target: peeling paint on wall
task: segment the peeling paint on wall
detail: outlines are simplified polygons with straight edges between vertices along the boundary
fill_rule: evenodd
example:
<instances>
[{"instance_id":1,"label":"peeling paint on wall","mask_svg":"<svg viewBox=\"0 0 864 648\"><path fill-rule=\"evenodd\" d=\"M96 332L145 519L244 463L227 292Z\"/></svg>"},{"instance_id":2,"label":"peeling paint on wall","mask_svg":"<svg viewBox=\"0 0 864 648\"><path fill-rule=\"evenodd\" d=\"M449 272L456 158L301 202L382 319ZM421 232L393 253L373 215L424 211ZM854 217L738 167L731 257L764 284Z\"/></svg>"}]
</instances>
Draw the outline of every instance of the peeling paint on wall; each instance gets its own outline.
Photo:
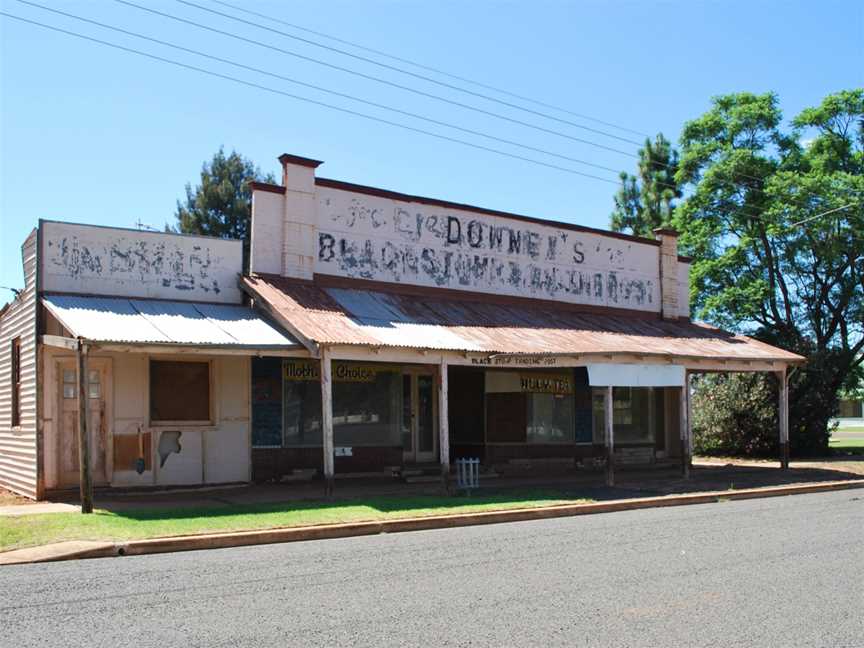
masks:
<instances>
[{"instance_id":1,"label":"peeling paint on wall","mask_svg":"<svg viewBox=\"0 0 864 648\"><path fill-rule=\"evenodd\" d=\"M517 295L572 302L656 311L659 307L658 247L645 244L498 217L480 215L460 210L442 210L423 205L354 194L340 190L319 188L319 207L316 272L357 278Z\"/></svg>"},{"instance_id":2,"label":"peeling paint on wall","mask_svg":"<svg viewBox=\"0 0 864 648\"><path fill-rule=\"evenodd\" d=\"M240 295L236 283L242 264L241 242L199 237L48 222L43 224L43 273L45 290L50 291L228 302L240 302Z\"/></svg>"}]
</instances>

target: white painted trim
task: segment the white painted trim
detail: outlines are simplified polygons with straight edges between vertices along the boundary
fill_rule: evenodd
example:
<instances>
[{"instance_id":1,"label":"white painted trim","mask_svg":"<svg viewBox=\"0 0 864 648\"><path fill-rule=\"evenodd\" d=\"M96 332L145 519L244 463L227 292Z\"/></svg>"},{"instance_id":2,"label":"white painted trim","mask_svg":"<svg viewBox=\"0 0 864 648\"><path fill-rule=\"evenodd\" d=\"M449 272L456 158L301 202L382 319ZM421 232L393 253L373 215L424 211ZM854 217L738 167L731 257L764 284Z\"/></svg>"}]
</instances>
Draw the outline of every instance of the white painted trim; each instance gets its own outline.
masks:
<instances>
[{"instance_id":1,"label":"white painted trim","mask_svg":"<svg viewBox=\"0 0 864 648\"><path fill-rule=\"evenodd\" d=\"M590 386L643 387L668 387L683 386L685 379L685 368L679 365L616 364L610 363L593 363L587 365Z\"/></svg>"}]
</instances>

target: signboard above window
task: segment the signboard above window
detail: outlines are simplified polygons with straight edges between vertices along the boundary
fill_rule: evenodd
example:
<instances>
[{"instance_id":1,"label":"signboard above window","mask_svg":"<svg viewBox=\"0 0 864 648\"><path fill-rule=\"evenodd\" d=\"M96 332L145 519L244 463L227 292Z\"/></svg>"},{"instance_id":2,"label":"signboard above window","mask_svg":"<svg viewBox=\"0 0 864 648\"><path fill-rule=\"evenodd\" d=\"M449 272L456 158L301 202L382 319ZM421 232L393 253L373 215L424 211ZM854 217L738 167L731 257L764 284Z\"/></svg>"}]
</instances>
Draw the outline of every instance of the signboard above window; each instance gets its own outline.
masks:
<instances>
[{"instance_id":1,"label":"signboard above window","mask_svg":"<svg viewBox=\"0 0 864 648\"><path fill-rule=\"evenodd\" d=\"M364 364L349 362L332 362L332 377L334 382L374 383L378 375L381 371L396 371L394 367L387 365ZM286 380L295 381L320 381L320 365L317 361L299 360L284 360L284 376Z\"/></svg>"}]
</instances>

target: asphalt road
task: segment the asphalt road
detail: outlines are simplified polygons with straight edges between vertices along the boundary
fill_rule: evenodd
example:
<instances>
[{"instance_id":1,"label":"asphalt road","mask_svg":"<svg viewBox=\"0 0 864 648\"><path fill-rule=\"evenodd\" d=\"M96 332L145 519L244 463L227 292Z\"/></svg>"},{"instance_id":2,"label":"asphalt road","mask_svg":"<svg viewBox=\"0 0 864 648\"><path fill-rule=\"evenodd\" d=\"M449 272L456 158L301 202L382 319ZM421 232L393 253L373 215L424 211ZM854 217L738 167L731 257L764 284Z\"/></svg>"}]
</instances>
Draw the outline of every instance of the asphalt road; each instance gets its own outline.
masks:
<instances>
[{"instance_id":1,"label":"asphalt road","mask_svg":"<svg viewBox=\"0 0 864 648\"><path fill-rule=\"evenodd\" d=\"M515 646L864 646L864 489L840 492L435 531L233 549L0 568L0 646L46 646L402 646L406 645Z\"/></svg>"}]
</instances>

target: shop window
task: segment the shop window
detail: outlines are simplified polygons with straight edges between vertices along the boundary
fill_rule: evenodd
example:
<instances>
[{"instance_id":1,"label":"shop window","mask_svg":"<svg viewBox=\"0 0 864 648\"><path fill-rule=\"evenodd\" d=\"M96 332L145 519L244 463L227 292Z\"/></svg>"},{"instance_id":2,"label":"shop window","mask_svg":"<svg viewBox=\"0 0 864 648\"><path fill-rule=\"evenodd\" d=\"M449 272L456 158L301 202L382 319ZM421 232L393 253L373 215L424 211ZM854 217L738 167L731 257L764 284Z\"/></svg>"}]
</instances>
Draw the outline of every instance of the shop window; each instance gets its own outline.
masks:
<instances>
[{"instance_id":1,"label":"shop window","mask_svg":"<svg viewBox=\"0 0 864 648\"><path fill-rule=\"evenodd\" d=\"M400 412L402 405L402 379L400 371L372 369L372 373L358 379L334 380L333 389L333 410L334 442L335 446L397 446L401 445ZM334 369L334 377L338 377L339 372Z\"/></svg>"},{"instance_id":2,"label":"shop window","mask_svg":"<svg viewBox=\"0 0 864 648\"><path fill-rule=\"evenodd\" d=\"M529 443L573 443L575 439L574 398L571 394L533 393L528 395L527 438Z\"/></svg>"},{"instance_id":3,"label":"shop window","mask_svg":"<svg viewBox=\"0 0 864 648\"><path fill-rule=\"evenodd\" d=\"M629 387L615 387L613 390L613 420L615 425L630 425L633 419L632 404L633 392L633 388Z\"/></svg>"},{"instance_id":4,"label":"shop window","mask_svg":"<svg viewBox=\"0 0 864 648\"><path fill-rule=\"evenodd\" d=\"M323 441L322 426L321 386L317 379L313 381L285 380L283 394L283 434L282 445L286 447L313 446L322 446Z\"/></svg>"},{"instance_id":5,"label":"shop window","mask_svg":"<svg viewBox=\"0 0 864 648\"><path fill-rule=\"evenodd\" d=\"M550 372L528 371L521 372L487 371L485 379L485 386L487 406L487 441L498 442L546 444L563 443L574 443L576 439L576 419L575 372Z\"/></svg>"},{"instance_id":6,"label":"shop window","mask_svg":"<svg viewBox=\"0 0 864 648\"><path fill-rule=\"evenodd\" d=\"M150 360L150 420L155 423L178 422L205 424L211 422L210 391L210 363L191 361L164 361Z\"/></svg>"},{"instance_id":7,"label":"shop window","mask_svg":"<svg viewBox=\"0 0 864 648\"><path fill-rule=\"evenodd\" d=\"M655 417L656 389L648 387L614 387L613 392L613 415L615 444L654 444L656 424ZM605 388L594 388L593 393L593 437L594 443L603 444L605 436Z\"/></svg>"},{"instance_id":8,"label":"shop window","mask_svg":"<svg viewBox=\"0 0 864 648\"><path fill-rule=\"evenodd\" d=\"M21 337L16 337L11 342L11 426L16 427L20 426L21 377Z\"/></svg>"},{"instance_id":9,"label":"shop window","mask_svg":"<svg viewBox=\"0 0 864 648\"><path fill-rule=\"evenodd\" d=\"M254 360L252 370L253 420L252 438L254 447L321 447L323 434L319 364L314 361L264 358ZM334 442L335 446L399 446L402 399L402 382L400 369L390 366L343 362L334 362L332 368L332 386Z\"/></svg>"}]
</instances>

